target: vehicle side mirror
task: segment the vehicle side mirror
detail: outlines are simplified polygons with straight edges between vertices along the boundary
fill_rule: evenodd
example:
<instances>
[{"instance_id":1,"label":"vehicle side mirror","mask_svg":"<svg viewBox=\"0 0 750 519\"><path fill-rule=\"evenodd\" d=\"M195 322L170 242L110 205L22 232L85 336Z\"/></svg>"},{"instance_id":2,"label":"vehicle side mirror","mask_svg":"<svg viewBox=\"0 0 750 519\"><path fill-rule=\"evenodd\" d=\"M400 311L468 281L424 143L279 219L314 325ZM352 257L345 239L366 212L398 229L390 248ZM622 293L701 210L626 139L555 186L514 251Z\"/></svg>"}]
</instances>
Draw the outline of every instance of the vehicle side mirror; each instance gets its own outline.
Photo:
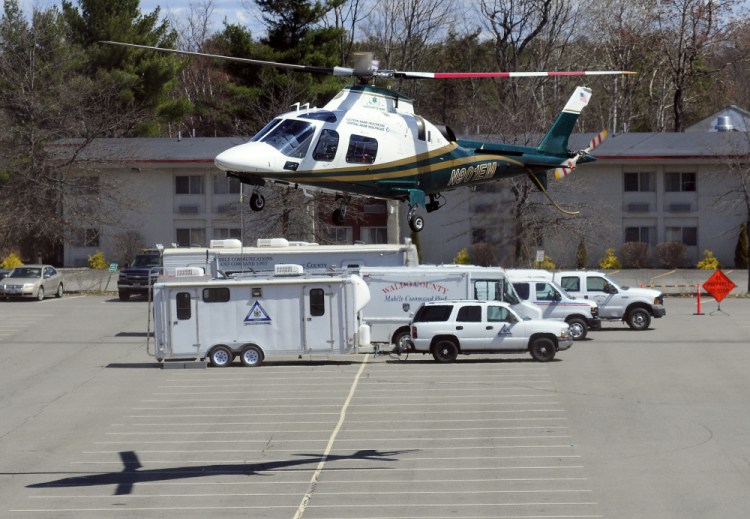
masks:
<instances>
[{"instance_id":1,"label":"vehicle side mirror","mask_svg":"<svg viewBox=\"0 0 750 519\"><path fill-rule=\"evenodd\" d=\"M562 299L562 297L560 293L559 292L555 292L554 299L556 301L561 301Z\"/></svg>"},{"instance_id":2,"label":"vehicle side mirror","mask_svg":"<svg viewBox=\"0 0 750 519\"><path fill-rule=\"evenodd\" d=\"M617 294L618 292L617 288L610 284L606 284L604 287L604 292L610 294Z\"/></svg>"}]
</instances>

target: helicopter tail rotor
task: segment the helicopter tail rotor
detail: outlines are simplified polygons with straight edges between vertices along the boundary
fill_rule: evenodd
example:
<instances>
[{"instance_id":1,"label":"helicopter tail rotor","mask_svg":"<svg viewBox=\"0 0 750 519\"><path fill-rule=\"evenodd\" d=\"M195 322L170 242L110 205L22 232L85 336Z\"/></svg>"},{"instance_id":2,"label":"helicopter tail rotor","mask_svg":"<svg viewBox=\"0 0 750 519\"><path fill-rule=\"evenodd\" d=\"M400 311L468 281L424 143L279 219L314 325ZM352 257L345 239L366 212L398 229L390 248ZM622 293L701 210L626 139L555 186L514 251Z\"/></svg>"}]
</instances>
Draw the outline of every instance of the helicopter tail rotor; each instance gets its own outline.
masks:
<instances>
[{"instance_id":1,"label":"helicopter tail rotor","mask_svg":"<svg viewBox=\"0 0 750 519\"><path fill-rule=\"evenodd\" d=\"M607 138L608 134L607 130L605 129L595 136L590 142L587 148L581 150L574 154L575 155L562 163L555 169L554 174L555 179L559 180L570 174L576 167L578 160L583 157L588 155L593 149L597 147Z\"/></svg>"}]
</instances>

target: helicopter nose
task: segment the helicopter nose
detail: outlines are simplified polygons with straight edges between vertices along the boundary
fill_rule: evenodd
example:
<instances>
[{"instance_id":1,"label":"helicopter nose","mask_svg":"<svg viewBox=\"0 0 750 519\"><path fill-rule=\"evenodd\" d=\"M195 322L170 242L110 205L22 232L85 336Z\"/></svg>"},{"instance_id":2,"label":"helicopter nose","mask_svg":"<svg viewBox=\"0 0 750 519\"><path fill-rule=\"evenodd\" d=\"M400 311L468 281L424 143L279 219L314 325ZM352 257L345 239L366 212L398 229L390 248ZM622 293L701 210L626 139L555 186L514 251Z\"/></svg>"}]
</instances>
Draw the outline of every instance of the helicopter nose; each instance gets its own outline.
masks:
<instances>
[{"instance_id":1,"label":"helicopter nose","mask_svg":"<svg viewBox=\"0 0 750 519\"><path fill-rule=\"evenodd\" d=\"M216 156L214 160L216 166L220 169L226 171L256 173L270 170L269 149L274 150L267 145L261 143L249 142L229 149Z\"/></svg>"},{"instance_id":2,"label":"helicopter nose","mask_svg":"<svg viewBox=\"0 0 750 519\"><path fill-rule=\"evenodd\" d=\"M224 151L215 157L215 165L220 169L226 171L246 171L248 166L247 153L243 146L236 146Z\"/></svg>"}]
</instances>

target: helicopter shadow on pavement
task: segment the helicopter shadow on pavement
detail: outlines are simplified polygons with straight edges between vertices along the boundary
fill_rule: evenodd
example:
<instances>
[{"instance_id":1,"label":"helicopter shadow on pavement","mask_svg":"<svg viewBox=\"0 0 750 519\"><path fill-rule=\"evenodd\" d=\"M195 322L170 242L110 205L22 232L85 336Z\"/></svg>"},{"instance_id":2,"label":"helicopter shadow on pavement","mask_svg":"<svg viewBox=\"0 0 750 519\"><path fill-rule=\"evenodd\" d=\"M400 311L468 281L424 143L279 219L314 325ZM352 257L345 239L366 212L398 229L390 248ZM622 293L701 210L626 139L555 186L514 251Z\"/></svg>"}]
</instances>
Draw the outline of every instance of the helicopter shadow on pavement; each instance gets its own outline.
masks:
<instances>
[{"instance_id":1,"label":"helicopter shadow on pavement","mask_svg":"<svg viewBox=\"0 0 750 519\"><path fill-rule=\"evenodd\" d=\"M98 473L82 476L74 476L56 480L28 485L27 488L56 488L87 487L116 485L114 495L126 495L131 494L136 484L213 476L237 475L242 476L263 476L265 472L270 472L324 462L333 462L341 460L361 460L391 462L398 461L398 455L412 451L407 450L393 451L359 450L350 455L298 454L302 458L268 462L241 464L231 463L141 470L142 466L136 453L132 451L124 451L119 453L124 469L119 472ZM336 470L335 467L326 470Z\"/></svg>"}]
</instances>

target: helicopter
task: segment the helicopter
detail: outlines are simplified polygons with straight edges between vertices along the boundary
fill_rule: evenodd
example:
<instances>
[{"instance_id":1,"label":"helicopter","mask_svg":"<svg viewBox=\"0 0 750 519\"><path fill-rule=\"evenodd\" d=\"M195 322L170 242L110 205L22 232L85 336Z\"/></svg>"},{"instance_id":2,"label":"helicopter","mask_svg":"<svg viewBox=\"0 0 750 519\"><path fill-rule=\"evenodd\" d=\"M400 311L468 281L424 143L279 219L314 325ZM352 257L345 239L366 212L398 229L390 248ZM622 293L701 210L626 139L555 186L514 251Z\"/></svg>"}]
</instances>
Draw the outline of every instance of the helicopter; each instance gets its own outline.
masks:
<instances>
[{"instance_id":1,"label":"helicopter","mask_svg":"<svg viewBox=\"0 0 750 519\"><path fill-rule=\"evenodd\" d=\"M450 127L435 125L415 113L412 99L393 90L370 84L378 79L437 79L609 75L634 74L628 71L479 72L414 72L379 69L370 52L359 54L354 67L315 67L102 40L103 44L274 67L295 71L354 78L356 83L345 87L322 108L296 105L295 110L275 117L247 142L221 152L214 161L218 168L252 188L248 204L253 211L262 211L266 205L262 189L272 183L333 193L337 206L330 217L335 225L343 225L351 196L401 201L408 203L407 221L412 231L420 232L426 223L419 207L430 213L446 205L444 192L519 175L527 175L558 209L566 213L547 194L547 172L553 169L555 178L563 178L579 165L595 161L590 152L606 138L606 130L597 135L585 149L573 152L568 149L568 139L581 112L591 99L592 89L578 86L537 147L458 139Z\"/></svg>"}]
</instances>

